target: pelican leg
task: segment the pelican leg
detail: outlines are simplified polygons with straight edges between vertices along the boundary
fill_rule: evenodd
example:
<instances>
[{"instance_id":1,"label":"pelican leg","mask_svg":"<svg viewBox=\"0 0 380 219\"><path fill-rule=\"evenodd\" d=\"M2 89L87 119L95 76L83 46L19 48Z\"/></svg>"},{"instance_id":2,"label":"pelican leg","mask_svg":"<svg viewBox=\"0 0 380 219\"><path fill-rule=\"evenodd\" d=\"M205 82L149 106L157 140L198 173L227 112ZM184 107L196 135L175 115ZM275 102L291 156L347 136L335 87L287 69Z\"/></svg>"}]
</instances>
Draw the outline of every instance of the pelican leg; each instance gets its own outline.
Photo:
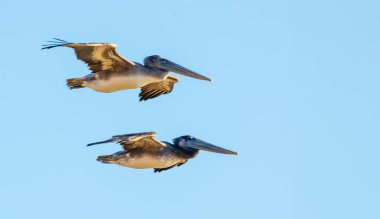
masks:
<instances>
[{"instance_id":1,"label":"pelican leg","mask_svg":"<svg viewBox=\"0 0 380 219\"><path fill-rule=\"evenodd\" d=\"M127 152L125 151L120 151L118 152L117 152L111 155L106 155L98 156L97 161L104 163L113 163L113 164L117 163L119 159L124 159L127 157L125 156Z\"/></svg>"},{"instance_id":2,"label":"pelican leg","mask_svg":"<svg viewBox=\"0 0 380 219\"><path fill-rule=\"evenodd\" d=\"M84 78L71 78L66 80L67 84L67 86L71 89L75 89L84 88L83 84L85 80Z\"/></svg>"}]
</instances>

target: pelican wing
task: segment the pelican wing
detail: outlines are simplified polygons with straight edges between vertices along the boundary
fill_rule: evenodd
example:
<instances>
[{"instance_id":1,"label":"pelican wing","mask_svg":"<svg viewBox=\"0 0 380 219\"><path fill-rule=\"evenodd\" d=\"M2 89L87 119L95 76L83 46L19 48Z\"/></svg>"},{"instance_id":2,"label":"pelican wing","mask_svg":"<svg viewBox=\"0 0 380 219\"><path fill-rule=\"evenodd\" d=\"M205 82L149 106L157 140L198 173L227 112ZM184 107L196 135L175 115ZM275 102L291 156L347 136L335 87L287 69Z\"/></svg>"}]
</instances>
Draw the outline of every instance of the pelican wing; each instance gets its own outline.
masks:
<instances>
[{"instance_id":1,"label":"pelican wing","mask_svg":"<svg viewBox=\"0 0 380 219\"><path fill-rule=\"evenodd\" d=\"M173 90L174 84L178 82L179 80L178 78L169 75L166 79L162 81L149 84L141 88L141 91L139 95L140 99L140 101L145 101L159 96L163 94L167 94L171 92Z\"/></svg>"},{"instance_id":2,"label":"pelican wing","mask_svg":"<svg viewBox=\"0 0 380 219\"><path fill-rule=\"evenodd\" d=\"M186 163L187 161L183 162L180 162L171 166L170 166L166 168L154 168L154 172L157 173L155 172L160 172L165 171L174 167L178 167Z\"/></svg>"},{"instance_id":3,"label":"pelican wing","mask_svg":"<svg viewBox=\"0 0 380 219\"><path fill-rule=\"evenodd\" d=\"M86 63L93 73L103 71L118 71L125 70L135 65L134 63L121 57L116 51L117 45L109 43L71 43L58 39L54 39L57 41L48 41L53 44L46 45L41 49L48 49L56 47L68 47L73 48L75 52L78 59Z\"/></svg>"},{"instance_id":4,"label":"pelican wing","mask_svg":"<svg viewBox=\"0 0 380 219\"><path fill-rule=\"evenodd\" d=\"M122 135L118 135L114 136L110 139L104 141L92 143L87 145L88 146L99 144L114 142L116 142L122 145L124 150L129 150L139 148L147 149L150 150L155 149L159 149L166 146L162 143L153 138L158 134L154 132L144 132L140 133L128 134Z\"/></svg>"}]
</instances>

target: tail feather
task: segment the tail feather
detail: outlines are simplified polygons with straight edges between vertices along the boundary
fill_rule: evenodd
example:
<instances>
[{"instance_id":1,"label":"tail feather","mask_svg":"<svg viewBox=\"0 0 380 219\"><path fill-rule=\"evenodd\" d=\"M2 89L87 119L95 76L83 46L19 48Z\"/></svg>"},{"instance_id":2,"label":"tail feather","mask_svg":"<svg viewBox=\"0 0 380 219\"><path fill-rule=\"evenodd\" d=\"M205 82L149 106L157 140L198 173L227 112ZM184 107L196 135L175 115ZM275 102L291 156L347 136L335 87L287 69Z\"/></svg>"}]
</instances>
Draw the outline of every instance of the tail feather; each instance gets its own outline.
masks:
<instances>
[{"instance_id":1,"label":"tail feather","mask_svg":"<svg viewBox=\"0 0 380 219\"><path fill-rule=\"evenodd\" d=\"M85 80L84 78L70 78L72 79L67 79L67 86L71 89L75 89L84 88L83 84Z\"/></svg>"}]
</instances>

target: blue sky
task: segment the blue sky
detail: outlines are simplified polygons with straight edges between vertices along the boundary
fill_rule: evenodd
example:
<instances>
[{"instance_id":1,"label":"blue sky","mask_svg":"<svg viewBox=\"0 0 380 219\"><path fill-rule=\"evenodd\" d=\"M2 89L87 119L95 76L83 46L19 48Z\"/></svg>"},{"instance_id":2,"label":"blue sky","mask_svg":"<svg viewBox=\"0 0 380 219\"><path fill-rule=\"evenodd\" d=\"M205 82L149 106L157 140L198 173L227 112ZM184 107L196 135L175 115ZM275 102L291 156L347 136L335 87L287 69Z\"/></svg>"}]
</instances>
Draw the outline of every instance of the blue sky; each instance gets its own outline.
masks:
<instances>
[{"instance_id":1,"label":"blue sky","mask_svg":"<svg viewBox=\"0 0 380 219\"><path fill-rule=\"evenodd\" d=\"M379 174L379 122L380 38L378 1L186 1L72 1L57 2L45 1L22 2L3 0L0 9L0 21L2 46L0 56L1 69L0 116L1 123L0 196L0 218L7 218L121 218L283 218L379 218L380 179ZM97 93L88 89L70 90L65 87L65 79L89 74L86 65L76 60L72 50L66 48L43 51L39 47L53 36L75 42L113 42L119 44L118 52L128 59L141 62L146 55L158 54L214 79L212 83L182 77L172 93L144 103L137 102L138 89L108 94ZM161 141L187 134L239 152L239 157L203 152L195 159L180 167L155 175L152 170L136 170L114 165L104 165L95 161L97 155L110 154L120 149L115 143L86 149L87 143L108 138L113 135L142 131L157 131Z\"/></svg>"}]
</instances>

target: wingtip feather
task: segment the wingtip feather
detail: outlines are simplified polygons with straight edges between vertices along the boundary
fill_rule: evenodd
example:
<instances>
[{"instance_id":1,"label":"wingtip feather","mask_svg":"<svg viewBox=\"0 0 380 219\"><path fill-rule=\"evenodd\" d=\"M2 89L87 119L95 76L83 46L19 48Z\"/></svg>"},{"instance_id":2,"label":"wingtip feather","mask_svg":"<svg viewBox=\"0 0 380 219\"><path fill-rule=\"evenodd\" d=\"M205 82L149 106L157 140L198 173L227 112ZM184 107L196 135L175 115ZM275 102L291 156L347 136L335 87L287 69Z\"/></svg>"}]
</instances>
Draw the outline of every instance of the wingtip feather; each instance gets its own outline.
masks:
<instances>
[{"instance_id":1,"label":"wingtip feather","mask_svg":"<svg viewBox=\"0 0 380 219\"><path fill-rule=\"evenodd\" d=\"M68 44L72 44L69 42L61 39L55 38L51 38L54 40L50 40L46 42L50 43L52 44L46 44L42 45L42 46L41 50L46 49L50 49L52 48L64 46Z\"/></svg>"}]
</instances>

